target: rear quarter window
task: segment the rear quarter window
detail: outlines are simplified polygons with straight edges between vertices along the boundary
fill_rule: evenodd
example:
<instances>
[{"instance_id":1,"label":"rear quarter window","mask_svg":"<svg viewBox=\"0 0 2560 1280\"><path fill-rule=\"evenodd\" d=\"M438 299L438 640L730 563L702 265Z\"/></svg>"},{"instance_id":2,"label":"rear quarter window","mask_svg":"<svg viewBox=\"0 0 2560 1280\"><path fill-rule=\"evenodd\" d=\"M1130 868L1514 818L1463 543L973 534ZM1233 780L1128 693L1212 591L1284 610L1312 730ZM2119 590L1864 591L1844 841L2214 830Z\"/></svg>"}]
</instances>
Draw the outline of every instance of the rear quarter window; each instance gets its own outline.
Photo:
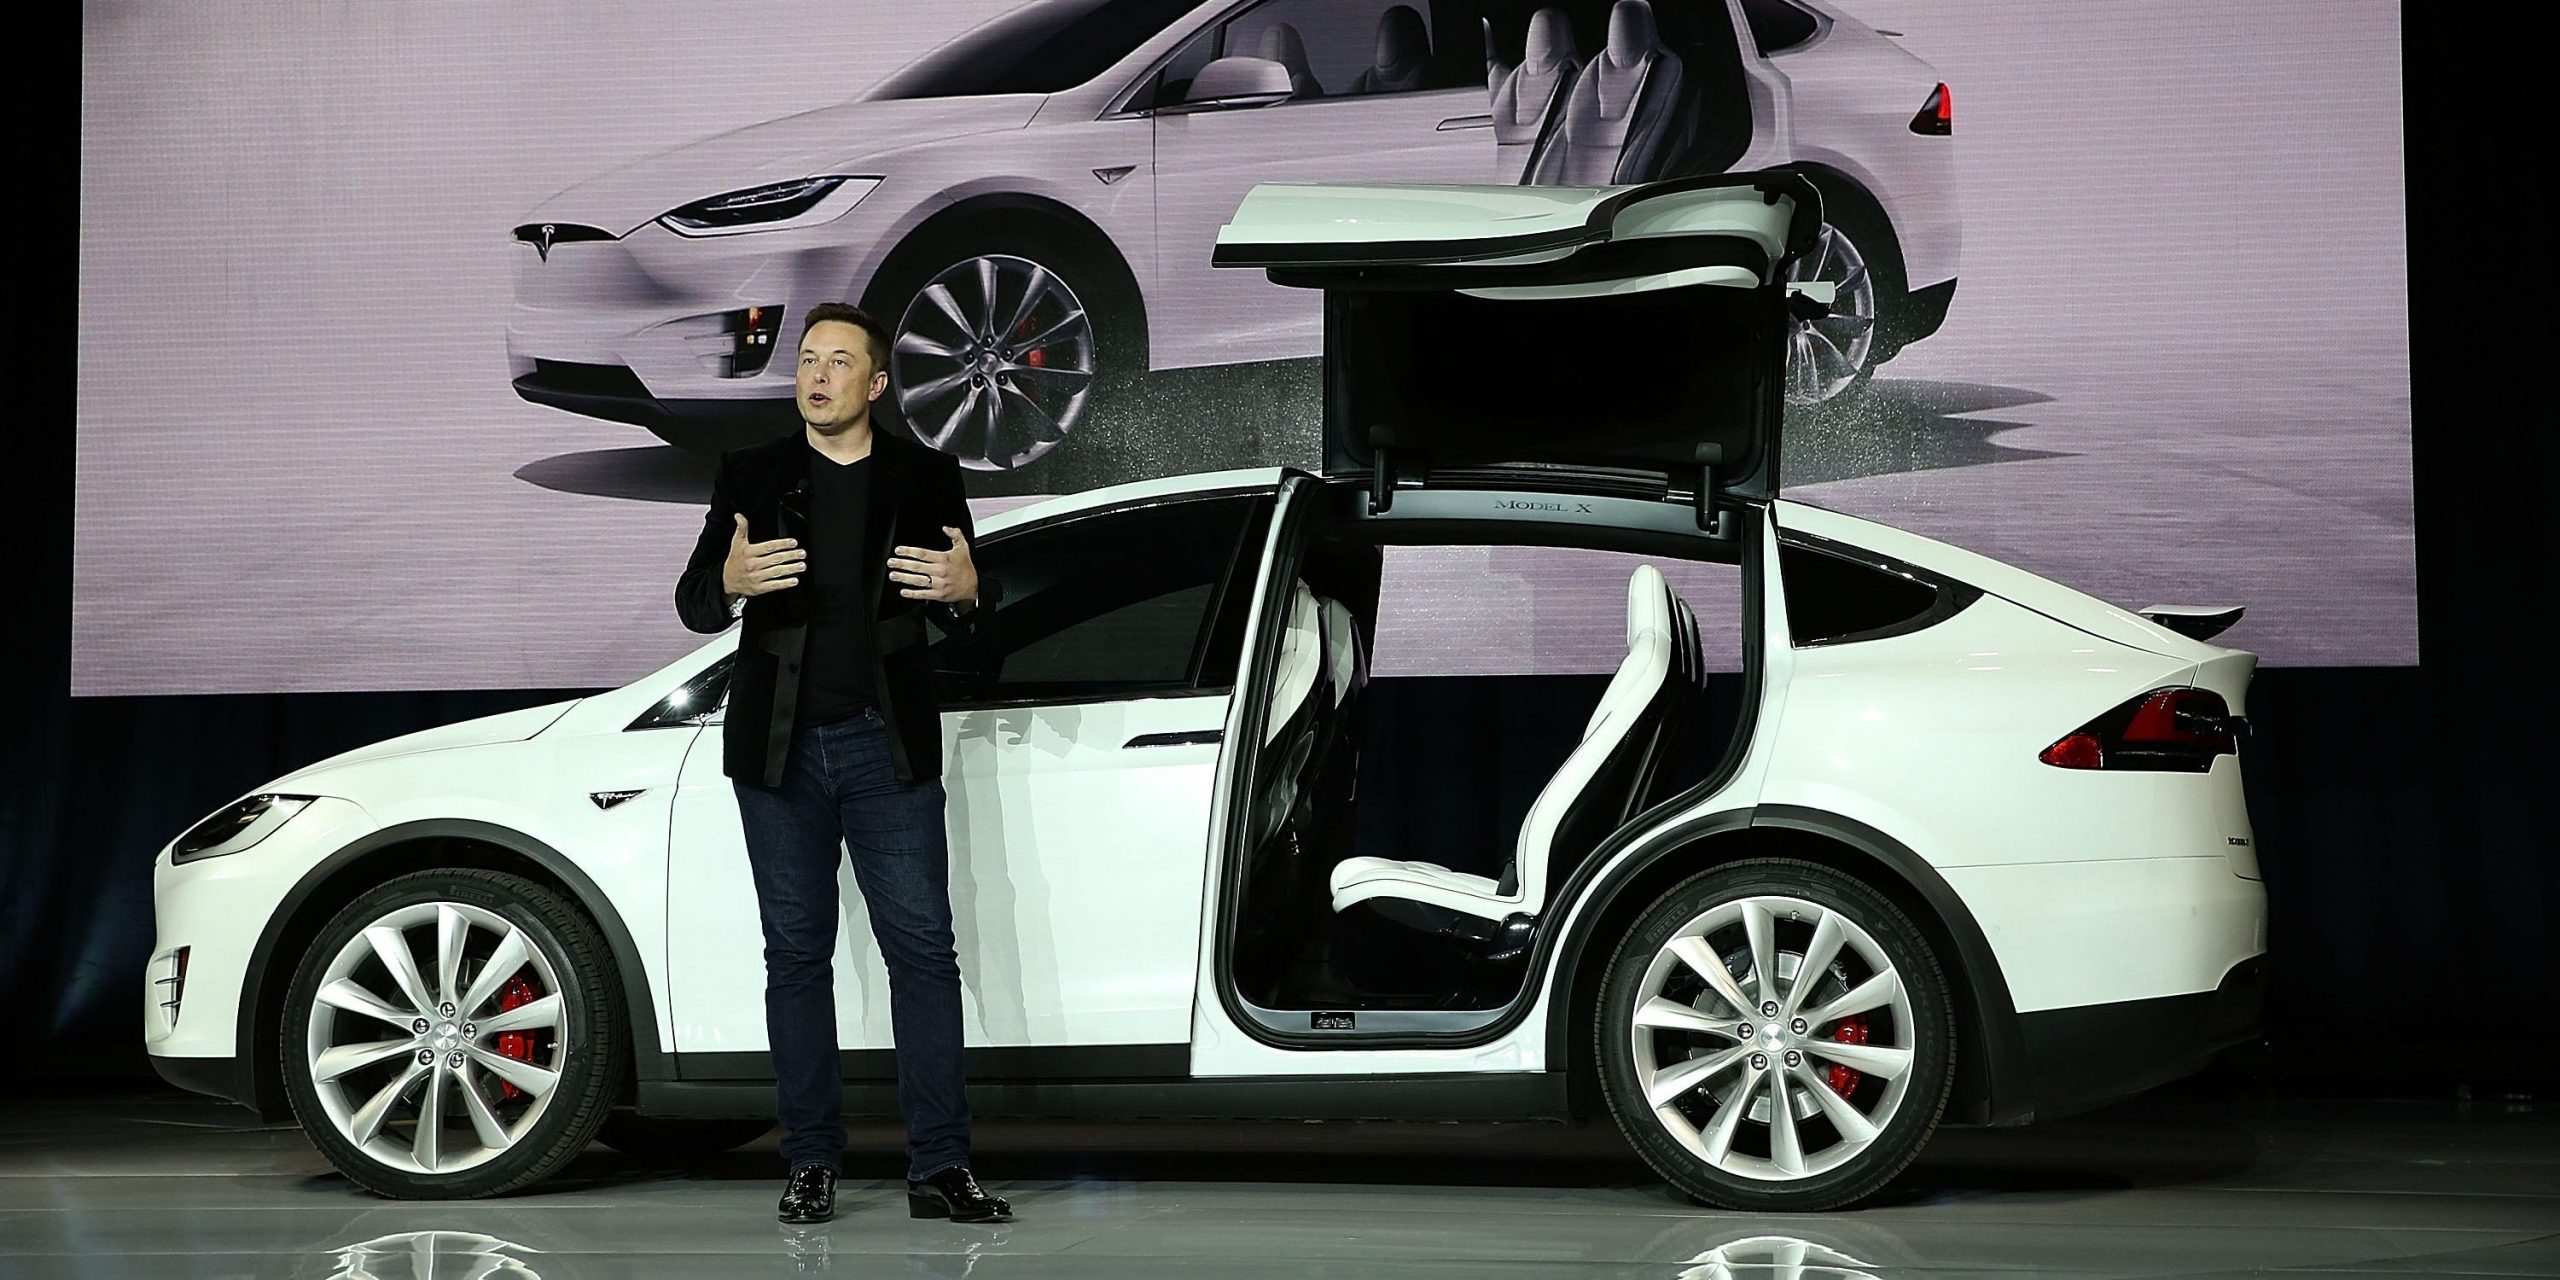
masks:
<instances>
[{"instance_id":1,"label":"rear quarter window","mask_svg":"<svg viewBox=\"0 0 2560 1280\"><path fill-rule=\"evenodd\" d=\"M1741 5L1757 50L1765 56L1801 46L1819 32L1819 21L1810 13L1784 0L1741 0Z\"/></svg>"},{"instance_id":2,"label":"rear quarter window","mask_svg":"<svg viewBox=\"0 0 2560 1280\"><path fill-rule=\"evenodd\" d=\"M1878 639L1917 631L1953 615L1980 594L1973 589L1808 546L1788 542L1780 549L1780 568L1791 643L1798 648Z\"/></svg>"}]
</instances>

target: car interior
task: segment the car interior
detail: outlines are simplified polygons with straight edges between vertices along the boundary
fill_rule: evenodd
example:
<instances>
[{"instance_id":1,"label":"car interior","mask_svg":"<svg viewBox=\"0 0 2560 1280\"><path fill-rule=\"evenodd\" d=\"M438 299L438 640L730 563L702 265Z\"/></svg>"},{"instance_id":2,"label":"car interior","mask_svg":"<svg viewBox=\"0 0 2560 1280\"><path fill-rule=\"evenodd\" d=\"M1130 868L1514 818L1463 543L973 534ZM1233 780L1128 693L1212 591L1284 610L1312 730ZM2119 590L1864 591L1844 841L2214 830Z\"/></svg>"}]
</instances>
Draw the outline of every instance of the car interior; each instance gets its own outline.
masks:
<instances>
[{"instance_id":1,"label":"car interior","mask_svg":"<svg viewBox=\"0 0 2560 1280\"><path fill-rule=\"evenodd\" d=\"M1279 63L1290 73L1293 101L1482 86L1487 94L1501 176L1513 182L1607 186L1725 170L1741 157L1750 139L1751 116L1737 35L1721 3L1573 0L1540 4L1446 0L1426 5L1388 4L1368 23L1373 4L1272 0L1206 32L1167 67L1151 99L1160 106L1182 101L1191 76L1214 57L1243 54Z\"/></svg>"},{"instance_id":2,"label":"car interior","mask_svg":"<svg viewBox=\"0 0 2560 1280\"><path fill-rule=\"evenodd\" d=\"M1524 184L1615 185L1727 170L1741 157L1750 139L1751 116L1738 39L1721 5L1672 3L1658 7L1647 0L1582 1L1534 8L1491 3L1483 20L1488 95L1502 174Z\"/></svg>"},{"instance_id":3,"label":"car interior","mask_svg":"<svg viewBox=\"0 0 2560 1280\"><path fill-rule=\"evenodd\" d=\"M1570 674L1437 674L1470 663L1439 648L1377 665L1381 623L1411 639L1427 624L1427 605L1399 624L1397 592L1431 595L1428 576L1393 572L1389 561L1430 549L1382 545L1354 529L1315 539L1294 578L1253 780L1231 961L1239 995L1262 1010L1485 1010L1515 997L1550 895L1601 843L1639 813L1700 783L1721 762L1738 718L1740 654L1706 654L1695 613L1651 557L1567 548L1498 548L1503 555L1607 585L1623 605L1623 643L1610 643L1614 672ZM1714 582L1739 610L1739 577L1726 566L1690 565L1679 576Z\"/></svg>"}]
</instances>

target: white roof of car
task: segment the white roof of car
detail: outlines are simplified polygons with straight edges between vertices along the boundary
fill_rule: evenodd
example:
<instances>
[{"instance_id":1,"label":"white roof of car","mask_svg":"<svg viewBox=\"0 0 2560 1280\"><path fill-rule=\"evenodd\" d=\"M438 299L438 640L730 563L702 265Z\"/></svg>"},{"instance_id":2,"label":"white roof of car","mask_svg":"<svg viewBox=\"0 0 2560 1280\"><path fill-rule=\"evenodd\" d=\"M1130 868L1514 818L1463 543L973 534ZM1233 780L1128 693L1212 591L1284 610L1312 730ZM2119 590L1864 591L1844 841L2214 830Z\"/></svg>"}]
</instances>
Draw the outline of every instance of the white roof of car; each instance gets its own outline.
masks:
<instances>
[{"instance_id":1,"label":"white roof of car","mask_svg":"<svg viewBox=\"0 0 2560 1280\"><path fill-rule=\"evenodd\" d=\"M1287 473L1285 468L1264 467L1189 474L1121 484L1039 500L995 514L977 524L981 539L1017 526L1091 510L1162 499L1229 491L1268 491L1276 488Z\"/></svg>"}]
</instances>

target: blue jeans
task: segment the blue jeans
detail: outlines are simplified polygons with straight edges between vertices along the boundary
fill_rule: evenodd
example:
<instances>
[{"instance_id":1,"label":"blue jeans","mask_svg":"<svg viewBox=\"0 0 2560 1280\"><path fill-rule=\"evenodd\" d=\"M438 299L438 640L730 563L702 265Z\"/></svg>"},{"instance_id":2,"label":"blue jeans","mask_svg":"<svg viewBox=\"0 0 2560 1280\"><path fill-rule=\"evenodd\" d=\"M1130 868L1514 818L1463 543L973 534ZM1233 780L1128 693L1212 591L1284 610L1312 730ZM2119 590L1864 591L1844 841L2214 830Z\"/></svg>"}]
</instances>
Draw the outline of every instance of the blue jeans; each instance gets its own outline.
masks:
<instances>
[{"instance_id":1,"label":"blue jeans","mask_svg":"<svg viewBox=\"0 0 2560 1280\"><path fill-rule=\"evenodd\" d=\"M888 975L900 1105L908 1131L909 1178L920 1178L969 1160L970 1117L964 1087L961 993L949 900L944 788L938 778L902 785L893 774L886 728L874 710L841 721L796 730L782 785L771 789L733 780L758 899L765 944L767 1025L777 1086L777 1118L786 1131L780 1154L793 1166L816 1164L839 1170L846 1139L831 960L838 922L838 847L847 847Z\"/></svg>"}]
</instances>

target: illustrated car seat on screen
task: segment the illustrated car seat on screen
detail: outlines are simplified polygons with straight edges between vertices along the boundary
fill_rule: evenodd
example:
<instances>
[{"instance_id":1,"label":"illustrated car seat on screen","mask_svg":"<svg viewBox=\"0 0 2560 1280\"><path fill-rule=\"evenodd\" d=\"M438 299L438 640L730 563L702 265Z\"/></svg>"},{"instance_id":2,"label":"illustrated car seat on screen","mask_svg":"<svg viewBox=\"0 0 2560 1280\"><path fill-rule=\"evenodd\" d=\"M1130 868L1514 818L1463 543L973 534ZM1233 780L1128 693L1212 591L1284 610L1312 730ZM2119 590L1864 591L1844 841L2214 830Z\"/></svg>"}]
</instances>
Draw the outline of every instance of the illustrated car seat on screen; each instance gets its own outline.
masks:
<instances>
[{"instance_id":1,"label":"illustrated car seat on screen","mask_svg":"<svg viewBox=\"0 0 2560 1280\"><path fill-rule=\"evenodd\" d=\"M1293 99L1307 99L1323 97L1324 90L1312 73L1302 36L1294 25L1281 21L1264 30L1259 36L1255 56L1279 63L1290 73Z\"/></svg>"},{"instance_id":2,"label":"illustrated car seat on screen","mask_svg":"<svg viewBox=\"0 0 2560 1280\"><path fill-rule=\"evenodd\" d=\"M1490 20L1486 23L1489 98L1497 154L1496 173L1506 180L1527 183L1538 181L1529 169L1541 143L1563 118L1563 106L1583 65L1568 20L1559 8L1543 8L1533 13L1526 32L1522 60L1516 65L1500 63L1493 52ZM1562 152L1555 150L1556 164L1562 165Z\"/></svg>"},{"instance_id":3,"label":"illustrated car seat on screen","mask_svg":"<svg viewBox=\"0 0 2560 1280\"><path fill-rule=\"evenodd\" d=\"M1619 0L1611 9L1605 48L1579 71L1566 97L1561 122L1547 133L1531 166L1532 182L1574 185L1612 185L1649 181L1684 145L1694 115L1683 63L1660 38L1652 7L1644 0Z\"/></svg>"},{"instance_id":4,"label":"illustrated car seat on screen","mask_svg":"<svg viewBox=\"0 0 2560 1280\"><path fill-rule=\"evenodd\" d=\"M1381 16L1377 30L1372 66L1355 77L1347 91L1350 95L1403 92L1427 88L1431 56L1428 27L1420 13L1410 6L1400 4L1387 9Z\"/></svg>"},{"instance_id":5,"label":"illustrated car seat on screen","mask_svg":"<svg viewBox=\"0 0 2560 1280\"><path fill-rule=\"evenodd\" d=\"M1396 923L1481 944L1488 955L1511 955L1526 947L1557 871L1569 868L1644 805L1663 757L1667 727L1684 719L1702 676L1695 618L1657 569L1647 564L1634 571L1627 587L1627 655L1604 691L1577 745L1534 801L1523 820L1511 859L1498 879L1454 871L1436 864L1375 857L1355 857L1336 865L1329 880L1336 913L1364 904Z\"/></svg>"}]
</instances>

